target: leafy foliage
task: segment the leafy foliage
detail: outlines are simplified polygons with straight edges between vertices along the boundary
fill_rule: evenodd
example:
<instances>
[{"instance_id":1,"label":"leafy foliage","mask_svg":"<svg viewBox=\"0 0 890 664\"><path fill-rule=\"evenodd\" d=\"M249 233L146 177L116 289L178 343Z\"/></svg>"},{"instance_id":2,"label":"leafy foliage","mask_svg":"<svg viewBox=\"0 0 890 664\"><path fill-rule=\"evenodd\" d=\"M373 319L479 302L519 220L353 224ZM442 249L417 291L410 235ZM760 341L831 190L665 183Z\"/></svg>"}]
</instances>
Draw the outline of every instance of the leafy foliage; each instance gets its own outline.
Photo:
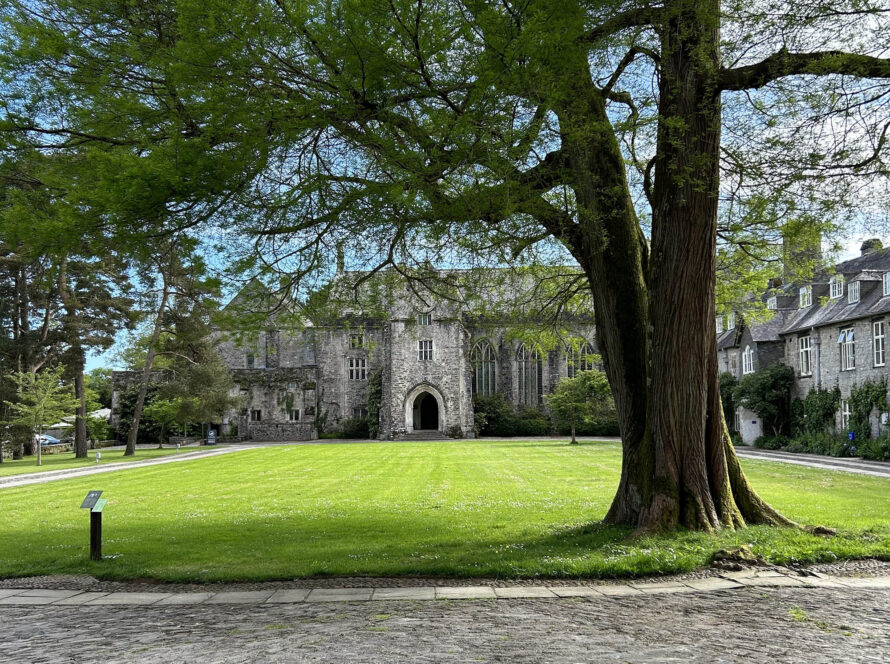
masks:
<instances>
[{"instance_id":1,"label":"leafy foliage","mask_svg":"<svg viewBox=\"0 0 890 664\"><path fill-rule=\"evenodd\" d=\"M380 410L382 398L382 385L383 371L382 367L372 371L369 377L367 402L368 420L368 436L373 439L379 438L379 430Z\"/></svg>"},{"instance_id":2,"label":"leafy foliage","mask_svg":"<svg viewBox=\"0 0 890 664\"><path fill-rule=\"evenodd\" d=\"M871 433L870 416L873 410L886 411L887 407L887 383L884 377L878 381L868 380L860 385L852 387L848 401L850 408L850 429L855 432L857 441L864 441L872 437Z\"/></svg>"},{"instance_id":3,"label":"leafy foliage","mask_svg":"<svg viewBox=\"0 0 890 664\"><path fill-rule=\"evenodd\" d=\"M794 371L782 363L773 363L741 378L733 393L739 404L756 413L763 421L765 428L773 432L773 435L787 435L790 431L790 392L794 379Z\"/></svg>"},{"instance_id":4,"label":"leafy foliage","mask_svg":"<svg viewBox=\"0 0 890 664\"><path fill-rule=\"evenodd\" d=\"M840 404L840 390L837 386L832 389L811 389L803 400L797 398L793 401L791 410L792 418L792 431L797 436L827 433L834 428L836 414Z\"/></svg>"},{"instance_id":5,"label":"leafy foliage","mask_svg":"<svg viewBox=\"0 0 890 664\"><path fill-rule=\"evenodd\" d=\"M588 425L605 420L616 420L616 413L607 378L603 372L594 370L580 372L577 376L560 380L553 393L545 397L555 424L559 427L569 427L572 437L572 442L575 442L576 429L584 425Z\"/></svg>"},{"instance_id":6,"label":"leafy foliage","mask_svg":"<svg viewBox=\"0 0 890 664\"><path fill-rule=\"evenodd\" d=\"M730 433L735 433L734 428L735 419L733 415L736 411L735 394L734 394L738 381L732 372L722 372L719 376L719 383L722 407Z\"/></svg>"}]
</instances>

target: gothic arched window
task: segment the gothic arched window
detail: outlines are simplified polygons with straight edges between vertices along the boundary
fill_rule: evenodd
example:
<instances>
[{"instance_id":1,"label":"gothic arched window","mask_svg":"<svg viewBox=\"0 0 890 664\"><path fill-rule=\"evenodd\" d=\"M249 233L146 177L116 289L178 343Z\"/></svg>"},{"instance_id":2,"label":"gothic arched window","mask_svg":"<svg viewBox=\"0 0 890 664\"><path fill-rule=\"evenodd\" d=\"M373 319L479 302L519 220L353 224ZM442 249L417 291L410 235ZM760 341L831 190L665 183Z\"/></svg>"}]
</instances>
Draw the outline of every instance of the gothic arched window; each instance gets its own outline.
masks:
<instances>
[{"instance_id":1,"label":"gothic arched window","mask_svg":"<svg viewBox=\"0 0 890 664\"><path fill-rule=\"evenodd\" d=\"M567 372L567 376L571 378L575 377L579 372L584 371L593 370L595 367L593 359L594 351L591 345L585 340L578 346L570 344L566 351Z\"/></svg>"},{"instance_id":2,"label":"gothic arched window","mask_svg":"<svg viewBox=\"0 0 890 664\"><path fill-rule=\"evenodd\" d=\"M542 402L543 386L543 365L540 354L537 349L528 349L525 344L521 344L517 351L517 355L519 398L519 404L536 406Z\"/></svg>"},{"instance_id":3,"label":"gothic arched window","mask_svg":"<svg viewBox=\"0 0 890 664\"><path fill-rule=\"evenodd\" d=\"M479 341L473 348L471 359L473 368L473 395L489 396L495 393L495 382L496 360L495 354L490 344L486 341Z\"/></svg>"}]
</instances>

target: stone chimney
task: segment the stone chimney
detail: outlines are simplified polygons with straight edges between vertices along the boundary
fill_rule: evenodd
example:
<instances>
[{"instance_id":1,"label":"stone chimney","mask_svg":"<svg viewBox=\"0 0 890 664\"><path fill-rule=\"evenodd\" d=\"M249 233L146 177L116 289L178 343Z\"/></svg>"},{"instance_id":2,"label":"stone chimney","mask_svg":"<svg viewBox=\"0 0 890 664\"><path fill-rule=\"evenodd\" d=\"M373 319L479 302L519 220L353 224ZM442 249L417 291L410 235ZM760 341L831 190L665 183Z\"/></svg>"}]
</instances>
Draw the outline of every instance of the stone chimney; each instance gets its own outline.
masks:
<instances>
[{"instance_id":1,"label":"stone chimney","mask_svg":"<svg viewBox=\"0 0 890 664\"><path fill-rule=\"evenodd\" d=\"M864 241L861 246L860 250L862 256L873 253L882 249L883 248L882 241L877 238L873 238Z\"/></svg>"}]
</instances>

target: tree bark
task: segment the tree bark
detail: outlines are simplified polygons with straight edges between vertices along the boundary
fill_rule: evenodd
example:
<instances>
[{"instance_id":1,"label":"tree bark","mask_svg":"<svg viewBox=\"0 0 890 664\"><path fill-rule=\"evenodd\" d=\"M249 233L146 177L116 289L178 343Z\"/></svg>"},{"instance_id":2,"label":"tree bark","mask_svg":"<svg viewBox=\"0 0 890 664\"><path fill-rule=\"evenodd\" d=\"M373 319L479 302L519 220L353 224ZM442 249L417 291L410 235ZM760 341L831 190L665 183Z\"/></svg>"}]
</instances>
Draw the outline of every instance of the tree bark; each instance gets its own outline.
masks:
<instances>
[{"instance_id":1,"label":"tree bark","mask_svg":"<svg viewBox=\"0 0 890 664\"><path fill-rule=\"evenodd\" d=\"M639 446L634 468L625 469L628 479L620 489L606 520L634 525L641 532L657 532L681 526L705 531L741 527L748 523L790 524L761 500L746 481L733 450L721 406L716 359L715 300L716 227L718 197L721 112L717 77L719 73L719 1L680 0L666 6L667 17L661 31L662 53L659 92L660 111L653 196L652 255L649 272L649 311L651 315L650 388L646 420L651 428L651 441Z\"/></svg>"},{"instance_id":2,"label":"tree bark","mask_svg":"<svg viewBox=\"0 0 890 664\"><path fill-rule=\"evenodd\" d=\"M69 359L68 367L74 376L75 397L78 403L75 416L75 458L86 458L88 453L88 446L86 426L86 400L84 374L85 358L85 353L81 344L78 317L78 303L69 290L67 271L67 256L61 259L58 280L59 294L66 313L66 325L71 347L68 352Z\"/></svg>"},{"instance_id":3,"label":"tree bark","mask_svg":"<svg viewBox=\"0 0 890 664\"><path fill-rule=\"evenodd\" d=\"M607 115L603 94L591 82L585 62L563 79L572 81L556 110L579 211L579 233L567 244L589 279L593 298L598 344L613 393L623 440L622 472L617 493L604 521L632 526L639 532L658 532L682 526L702 530L742 527L747 523L790 524L760 499L746 481L733 450L723 416L719 392L714 321L718 163L720 142L719 37L719 8L717 0L702 3L680 0L665 8L660 85L660 119L656 159L651 258L636 218L625 175L623 158Z\"/></svg>"},{"instance_id":4,"label":"tree bark","mask_svg":"<svg viewBox=\"0 0 890 664\"><path fill-rule=\"evenodd\" d=\"M146 360L141 379L139 391L134 409L133 417L124 454L124 456L130 456L135 454L139 425L150 380L156 345L162 328L163 318L170 292L169 281L166 274L162 274L163 288L160 302L147 352Z\"/></svg>"}]
</instances>

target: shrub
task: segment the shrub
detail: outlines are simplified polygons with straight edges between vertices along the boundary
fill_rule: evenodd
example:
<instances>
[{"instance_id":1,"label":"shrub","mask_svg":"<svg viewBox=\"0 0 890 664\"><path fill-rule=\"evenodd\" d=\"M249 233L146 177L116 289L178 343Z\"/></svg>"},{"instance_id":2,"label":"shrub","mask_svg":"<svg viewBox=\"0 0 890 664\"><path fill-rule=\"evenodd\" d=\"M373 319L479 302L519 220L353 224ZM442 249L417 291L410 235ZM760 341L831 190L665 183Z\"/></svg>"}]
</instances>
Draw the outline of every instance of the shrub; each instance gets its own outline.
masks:
<instances>
[{"instance_id":1,"label":"shrub","mask_svg":"<svg viewBox=\"0 0 890 664\"><path fill-rule=\"evenodd\" d=\"M864 459L880 461L890 461L890 436L883 434L880 437L862 442L859 449L859 455Z\"/></svg>"},{"instance_id":2,"label":"shrub","mask_svg":"<svg viewBox=\"0 0 890 664\"><path fill-rule=\"evenodd\" d=\"M734 399L741 405L757 414L763 421L764 429L771 431L774 437L790 434L790 390L794 380L793 370L782 364L774 363L745 376L734 389Z\"/></svg>"},{"instance_id":3,"label":"shrub","mask_svg":"<svg viewBox=\"0 0 890 664\"><path fill-rule=\"evenodd\" d=\"M517 431L515 435L522 436L543 436L548 435L551 431L551 423L549 418L545 412L533 407L525 406L520 408L517 419Z\"/></svg>"},{"instance_id":4,"label":"shrub","mask_svg":"<svg viewBox=\"0 0 890 664\"><path fill-rule=\"evenodd\" d=\"M502 393L488 396L477 396L474 400L474 423L479 431L478 435L504 437L527 436L540 436L549 434L551 429L551 423L547 414L537 408L525 406L516 411L506 400Z\"/></svg>"},{"instance_id":5,"label":"shrub","mask_svg":"<svg viewBox=\"0 0 890 664\"><path fill-rule=\"evenodd\" d=\"M340 421L341 432L344 438L356 438L358 439L369 438L369 423L367 417L359 417L355 418L346 418Z\"/></svg>"},{"instance_id":6,"label":"shrub","mask_svg":"<svg viewBox=\"0 0 890 664\"><path fill-rule=\"evenodd\" d=\"M872 410L876 408L880 410L886 409L887 383L883 378L879 381L866 380L862 385L852 387L848 401L851 409L850 424L850 430L855 431L857 441L865 441L871 438L871 429L869 420Z\"/></svg>"},{"instance_id":7,"label":"shrub","mask_svg":"<svg viewBox=\"0 0 890 664\"><path fill-rule=\"evenodd\" d=\"M831 390L822 389L818 390L811 389L804 400L795 399L791 407L792 429L794 435L825 433L834 429L835 415L840 405L840 389L836 387Z\"/></svg>"},{"instance_id":8,"label":"shrub","mask_svg":"<svg viewBox=\"0 0 890 664\"><path fill-rule=\"evenodd\" d=\"M785 448L789 441L785 436L760 436L754 440L753 445L757 448L771 450L777 450Z\"/></svg>"},{"instance_id":9,"label":"shrub","mask_svg":"<svg viewBox=\"0 0 890 664\"><path fill-rule=\"evenodd\" d=\"M719 374L719 386L723 411L730 432L734 432L734 419L733 415L736 410L736 405L734 395L735 388L738 384L738 381L733 374L727 371Z\"/></svg>"}]
</instances>

